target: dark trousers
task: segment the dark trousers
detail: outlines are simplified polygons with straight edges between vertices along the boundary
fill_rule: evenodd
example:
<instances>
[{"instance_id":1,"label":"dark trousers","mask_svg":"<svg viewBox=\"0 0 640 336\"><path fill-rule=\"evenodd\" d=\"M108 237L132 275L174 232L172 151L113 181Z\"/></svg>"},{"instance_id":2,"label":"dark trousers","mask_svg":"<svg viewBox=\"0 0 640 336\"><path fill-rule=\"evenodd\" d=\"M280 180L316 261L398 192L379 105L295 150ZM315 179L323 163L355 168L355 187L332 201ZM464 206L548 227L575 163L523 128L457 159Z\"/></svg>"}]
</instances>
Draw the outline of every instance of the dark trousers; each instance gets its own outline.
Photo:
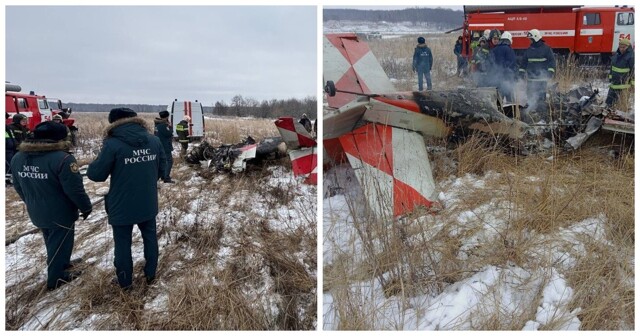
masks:
<instances>
[{"instance_id":1,"label":"dark trousers","mask_svg":"<svg viewBox=\"0 0 640 336\"><path fill-rule=\"evenodd\" d=\"M623 90L621 89L613 89L609 88L605 103L606 103L607 107L610 107L615 104L618 100Z\"/></svg>"},{"instance_id":2,"label":"dark trousers","mask_svg":"<svg viewBox=\"0 0 640 336\"><path fill-rule=\"evenodd\" d=\"M423 89L423 76L426 80L427 84L427 90L431 90L432 88L432 83L430 74L430 70L422 69L419 67L417 68L418 80L418 91L422 91Z\"/></svg>"},{"instance_id":3,"label":"dark trousers","mask_svg":"<svg viewBox=\"0 0 640 336\"><path fill-rule=\"evenodd\" d=\"M184 156L187 154L188 146L188 141L183 141L185 142L180 142L181 146L182 146L181 151L181 155Z\"/></svg>"},{"instance_id":4,"label":"dark trousers","mask_svg":"<svg viewBox=\"0 0 640 336\"><path fill-rule=\"evenodd\" d=\"M65 270L69 265L74 243L74 234L75 236L74 225L70 227L64 227L60 226L55 228L41 229L44 239L47 252L47 288L57 288L63 281L66 282L70 281L69 274Z\"/></svg>"},{"instance_id":5,"label":"dark trousers","mask_svg":"<svg viewBox=\"0 0 640 336\"><path fill-rule=\"evenodd\" d=\"M114 262L119 285L124 288L131 286L133 281L133 263L131 251L133 225L116 226L112 225L115 255ZM153 219L137 224L143 238L145 264L144 271L145 276L149 278L155 277L158 261L158 244L156 232L156 220L155 217Z\"/></svg>"},{"instance_id":6,"label":"dark trousers","mask_svg":"<svg viewBox=\"0 0 640 336\"><path fill-rule=\"evenodd\" d=\"M162 178L165 180L170 180L170 175L173 163L172 154L172 152L168 151L170 152L166 152L166 165L167 163L166 170L166 176Z\"/></svg>"}]
</instances>

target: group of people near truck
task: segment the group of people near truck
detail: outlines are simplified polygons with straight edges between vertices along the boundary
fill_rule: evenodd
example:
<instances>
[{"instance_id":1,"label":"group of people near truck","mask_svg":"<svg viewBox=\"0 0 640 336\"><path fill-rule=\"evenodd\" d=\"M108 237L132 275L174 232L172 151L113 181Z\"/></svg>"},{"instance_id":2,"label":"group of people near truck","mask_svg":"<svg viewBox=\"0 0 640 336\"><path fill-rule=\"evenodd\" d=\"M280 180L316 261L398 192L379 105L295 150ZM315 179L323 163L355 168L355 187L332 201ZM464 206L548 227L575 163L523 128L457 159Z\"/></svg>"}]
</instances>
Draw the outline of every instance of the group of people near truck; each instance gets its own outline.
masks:
<instances>
[{"instance_id":1,"label":"group of people near truck","mask_svg":"<svg viewBox=\"0 0 640 336\"><path fill-rule=\"evenodd\" d=\"M457 40L453 50L456 56L458 68L457 75L461 76L466 73L470 73L473 80L478 87L496 87L502 99L507 102L515 102L514 88L519 78L527 81L527 104L541 110L545 110L546 91L549 80L555 77L557 65L553 50L545 43L541 31L537 29L530 29L527 34L530 44L518 62L515 52L511 46L513 41L511 33L507 31L503 32L495 30L484 30L482 37L474 38L470 44L472 56L468 65L462 51L463 44L461 35ZM609 90L605 102L607 107L612 107L619 99L622 93L634 85L634 53L629 38L620 38L619 47L612 57L609 72Z\"/></svg>"}]
</instances>

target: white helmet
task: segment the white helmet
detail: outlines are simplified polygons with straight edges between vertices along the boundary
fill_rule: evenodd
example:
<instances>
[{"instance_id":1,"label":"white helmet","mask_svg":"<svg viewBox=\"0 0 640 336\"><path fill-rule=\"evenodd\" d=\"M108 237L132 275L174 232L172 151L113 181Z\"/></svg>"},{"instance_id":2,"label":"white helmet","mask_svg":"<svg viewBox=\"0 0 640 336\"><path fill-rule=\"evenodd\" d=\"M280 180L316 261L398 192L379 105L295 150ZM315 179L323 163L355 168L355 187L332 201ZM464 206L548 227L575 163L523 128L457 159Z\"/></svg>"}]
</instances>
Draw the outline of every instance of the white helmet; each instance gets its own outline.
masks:
<instances>
[{"instance_id":1,"label":"white helmet","mask_svg":"<svg viewBox=\"0 0 640 336\"><path fill-rule=\"evenodd\" d=\"M183 119L189 122L191 121L191 117L188 115L184 115L184 118Z\"/></svg>"},{"instance_id":2,"label":"white helmet","mask_svg":"<svg viewBox=\"0 0 640 336\"><path fill-rule=\"evenodd\" d=\"M509 40L510 43L512 43L512 36L510 32L506 31L501 35L501 39L505 39Z\"/></svg>"},{"instance_id":3,"label":"white helmet","mask_svg":"<svg viewBox=\"0 0 640 336\"><path fill-rule=\"evenodd\" d=\"M542 40L542 35L540 31L537 29L533 29L529 31L527 35L527 38L535 40L534 41L534 42L538 42L541 38Z\"/></svg>"},{"instance_id":4,"label":"white helmet","mask_svg":"<svg viewBox=\"0 0 640 336\"><path fill-rule=\"evenodd\" d=\"M484 36L486 40L489 40L490 34L491 31L489 29L485 29L487 30L484 30L483 34L483 38Z\"/></svg>"}]
</instances>

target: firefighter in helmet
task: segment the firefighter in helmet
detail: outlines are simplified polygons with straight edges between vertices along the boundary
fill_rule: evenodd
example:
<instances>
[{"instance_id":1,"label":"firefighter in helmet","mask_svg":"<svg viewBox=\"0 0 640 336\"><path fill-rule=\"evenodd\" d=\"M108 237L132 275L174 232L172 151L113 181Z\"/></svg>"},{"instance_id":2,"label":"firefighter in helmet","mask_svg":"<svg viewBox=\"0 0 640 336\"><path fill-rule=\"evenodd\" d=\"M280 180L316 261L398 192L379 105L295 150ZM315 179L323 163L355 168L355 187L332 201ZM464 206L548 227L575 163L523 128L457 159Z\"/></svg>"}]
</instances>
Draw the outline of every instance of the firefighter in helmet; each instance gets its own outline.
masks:
<instances>
[{"instance_id":1,"label":"firefighter in helmet","mask_svg":"<svg viewBox=\"0 0 640 336\"><path fill-rule=\"evenodd\" d=\"M505 97L508 102L514 102L513 89L516 79L517 68L516 61L516 56L511 46L512 42L512 35L506 30L501 36L498 45L494 48L490 50L489 55L491 67L489 81L490 79L491 86L497 87L501 98Z\"/></svg>"},{"instance_id":2,"label":"firefighter in helmet","mask_svg":"<svg viewBox=\"0 0 640 336\"><path fill-rule=\"evenodd\" d=\"M489 49L492 49L500 43L501 36L501 32L497 29L490 30L488 44Z\"/></svg>"},{"instance_id":3,"label":"firefighter in helmet","mask_svg":"<svg viewBox=\"0 0 640 336\"><path fill-rule=\"evenodd\" d=\"M634 83L634 52L629 39L624 38L619 40L619 45L618 49L611 59L611 68L609 76L609 80L610 82L608 94L605 102L608 108L617 102L622 92L628 90Z\"/></svg>"},{"instance_id":4,"label":"firefighter in helmet","mask_svg":"<svg viewBox=\"0 0 640 336\"><path fill-rule=\"evenodd\" d=\"M546 97L547 81L555 76L556 64L555 57L552 50L545 42L542 38L541 32L537 29L533 29L528 32L527 36L531 43L530 47L526 50L522 59L522 63L519 68L519 72L521 76L526 75L527 83L527 96L530 107L531 106L540 112L546 111L546 104L544 104Z\"/></svg>"},{"instance_id":5,"label":"firefighter in helmet","mask_svg":"<svg viewBox=\"0 0 640 336\"><path fill-rule=\"evenodd\" d=\"M188 148L189 140L189 126L193 124L191 124L191 116L185 115L183 119L176 126L176 132L178 136L178 142L182 145L181 152L181 156L186 156Z\"/></svg>"},{"instance_id":6,"label":"firefighter in helmet","mask_svg":"<svg viewBox=\"0 0 640 336\"><path fill-rule=\"evenodd\" d=\"M12 120L12 124L9 125L9 127L13 133L16 143L17 147L25 140L30 137L31 137L31 133L27 127L28 120L26 115L18 113L13 116Z\"/></svg>"},{"instance_id":7,"label":"firefighter in helmet","mask_svg":"<svg viewBox=\"0 0 640 336\"><path fill-rule=\"evenodd\" d=\"M489 69L489 52L488 41L484 36L479 39L479 44L474 53L471 63L474 70L473 77L478 87L488 86L489 84L486 80Z\"/></svg>"},{"instance_id":8,"label":"firefighter in helmet","mask_svg":"<svg viewBox=\"0 0 640 336\"><path fill-rule=\"evenodd\" d=\"M57 114L52 117L52 121L60 124L64 125L63 120L62 116L59 114ZM65 125L65 126L67 129L67 136L65 139L65 141L72 143L72 135L70 130L68 126Z\"/></svg>"}]
</instances>

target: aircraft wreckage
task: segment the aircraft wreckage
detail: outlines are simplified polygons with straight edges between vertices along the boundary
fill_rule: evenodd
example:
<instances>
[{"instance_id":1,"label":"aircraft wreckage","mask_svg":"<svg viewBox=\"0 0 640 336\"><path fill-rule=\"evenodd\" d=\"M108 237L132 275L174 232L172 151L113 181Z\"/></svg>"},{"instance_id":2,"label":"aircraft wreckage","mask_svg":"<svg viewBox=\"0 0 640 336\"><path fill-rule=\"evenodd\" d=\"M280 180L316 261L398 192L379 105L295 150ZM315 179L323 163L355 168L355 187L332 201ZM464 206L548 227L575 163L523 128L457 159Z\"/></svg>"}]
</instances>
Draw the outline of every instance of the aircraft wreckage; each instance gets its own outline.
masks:
<instances>
[{"instance_id":1,"label":"aircraft wreckage","mask_svg":"<svg viewBox=\"0 0 640 336\"><path fill-rule=\"evenodd\" d=\"M496 88L465 88L416 92L397 92L366 44L352 34L327 34L324 38L324 78L328 80L325 86L328 107L324 111L323 127L324 161L325 167L344 162L350 163L361 186L370 209L380 218L394 218L411 212L417 207L424 207L435 212L440 208L430 163L423 137L447 138L455 141L475 132L487 134L514 148L521 154L543 151L556 146L570 150L577 149L600 128L633 134L633 117L619 112L613 113L596 104L598 91L585 85L562 94L551 86L545 113L530 111L528 106L502 104Z\"/></svg>"},{"instance_id":2,"label":"aircraft wreckage","mask_svg":"<svg viewBox=\"0 0 640 336\"><path fill-rule=\"evenodd\" d=\"M266 161L279 159L289 154L291 161L294 177L300 177L305 184L317 184L317 145L312 135L308 133L300 123L294 121L293 117L282 117L274 122L282 137L268 137L258 142L249 135L242 141L236 144L225 144L215 147L205 140L190 150L185 157L186 162L193 165L201 165L204 161L210 171L218 173L231 173L235 174L245 171L248 165L260 165Z\"/></svg>"}]
</instances>

